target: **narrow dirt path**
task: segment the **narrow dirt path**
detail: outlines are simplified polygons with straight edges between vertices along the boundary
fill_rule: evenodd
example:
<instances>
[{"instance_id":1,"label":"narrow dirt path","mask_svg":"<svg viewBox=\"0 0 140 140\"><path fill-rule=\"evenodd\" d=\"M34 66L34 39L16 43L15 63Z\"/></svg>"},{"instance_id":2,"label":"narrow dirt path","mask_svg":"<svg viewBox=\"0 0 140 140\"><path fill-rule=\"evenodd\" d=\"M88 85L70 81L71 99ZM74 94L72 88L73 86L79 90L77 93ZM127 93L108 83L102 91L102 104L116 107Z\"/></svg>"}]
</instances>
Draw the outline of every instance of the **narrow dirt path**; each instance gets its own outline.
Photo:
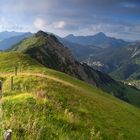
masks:
<instances>
[{"instance_id":1,"label":"narrow dirt path","mask_svg":"<svg viewBox=\"0 0 140 140\"><path fill-rule=\"evenodd\" d=\"M88 93L90 97L93 93L90 91L88 91L82 87L80 87L71 83L58 78L56 78L56 77L45 74L37 73L25 72L23 73L18 73L17 77L18 76L35 76L45 78L56 81L57 82L62 83L64 85L72 87L79 91L81 91L81 93L85 93L86 91L86 96ZM4 74L0 73L0 76L4 77L7 76L14 76L14 74L12 73L7 73L9 74L3 73Z\"/></svg>"},{"instance_id":2,"label":"narrow dirt path","mask_svg":"<svg viewBox=\"0 0 140 140\"><path fill-rule=\"evenodd\" d=\"M73 87L77 89L79 89L79 87L68 82L55 77L43 74L39 73L34 73L26 72L24 73L18 73L17 77L18 76L35 76L45 78L56 81L57 82L61 83L65 85ZM3 74L5 73L1 74L0 72L0 76L4 77L7 76L14 76L14 74L13 73Z\"/></svg>"},{"instance_id":3,"label":"narrow dirt path","mask_svg":"<svg viewBox=\"0 0 140 140\"><path fill-rule=\"evenodd\" d=\"M76 88L78 88L78 86L76 86L70 83L55 77L43 74L37 73L21 73L18 75L21 75L25 76L23 75L32 76L36 76L40 77L45 78L56 81L57 82L59 82L65 85L70 86Z\"/></svg>"}]
</instances>

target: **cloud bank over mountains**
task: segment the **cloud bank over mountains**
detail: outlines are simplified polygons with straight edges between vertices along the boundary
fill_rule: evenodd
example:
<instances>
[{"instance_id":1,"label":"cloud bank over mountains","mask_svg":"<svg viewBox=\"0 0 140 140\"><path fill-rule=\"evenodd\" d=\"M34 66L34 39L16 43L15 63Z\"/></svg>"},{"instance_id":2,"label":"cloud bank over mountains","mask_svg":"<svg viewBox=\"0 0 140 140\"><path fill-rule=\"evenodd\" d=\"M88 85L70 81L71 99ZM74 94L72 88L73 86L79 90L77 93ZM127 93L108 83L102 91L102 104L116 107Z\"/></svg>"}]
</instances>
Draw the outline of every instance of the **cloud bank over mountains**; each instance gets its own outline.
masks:
<instances>
[{"instance_id":1,"label":"cloud bank over mountains","mask_svg":"<svg viewBox=\"0 0 140 140\"><path fill-rule=\"evenodd\" d=\"M40 29L43 30L56 33L57 34L63 36L67 34L73 33L77 35L83 34L87 35L96 33L101 31L113 36L121 38L130 39L140 39L140 1L138 0L98 0L40 0L6 0L4 1L0 1L1 8L0 11L0 31L8 30L25 31L30 31L34 32Z\"/></svg>"}]
</instances>

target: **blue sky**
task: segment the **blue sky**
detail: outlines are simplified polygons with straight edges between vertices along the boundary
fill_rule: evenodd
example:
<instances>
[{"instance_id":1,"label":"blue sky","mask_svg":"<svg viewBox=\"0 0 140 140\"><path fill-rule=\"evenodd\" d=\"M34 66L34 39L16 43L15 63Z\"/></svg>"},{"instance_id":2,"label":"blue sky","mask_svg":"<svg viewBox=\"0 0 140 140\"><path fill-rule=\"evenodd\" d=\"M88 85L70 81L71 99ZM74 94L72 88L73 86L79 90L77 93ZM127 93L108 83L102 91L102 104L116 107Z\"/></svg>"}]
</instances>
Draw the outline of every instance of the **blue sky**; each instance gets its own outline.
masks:
<instances>
[{"instance_id":1,"label":"blue sky","mask_svg":"<svg viewBox=\"0 0 140 140\"><path fill-rule=\"evenodd\" d=\"M68 34L83 35L92 35L98 32L103 32L109 35L114 37L127 39L134 40L140 40L140 0L0 0L0 31L6 31L4 30L13 31L28 31L35 32L38 30L42 30L55 33L61 36L64 36Z\"/></svg>"}]
</instances>

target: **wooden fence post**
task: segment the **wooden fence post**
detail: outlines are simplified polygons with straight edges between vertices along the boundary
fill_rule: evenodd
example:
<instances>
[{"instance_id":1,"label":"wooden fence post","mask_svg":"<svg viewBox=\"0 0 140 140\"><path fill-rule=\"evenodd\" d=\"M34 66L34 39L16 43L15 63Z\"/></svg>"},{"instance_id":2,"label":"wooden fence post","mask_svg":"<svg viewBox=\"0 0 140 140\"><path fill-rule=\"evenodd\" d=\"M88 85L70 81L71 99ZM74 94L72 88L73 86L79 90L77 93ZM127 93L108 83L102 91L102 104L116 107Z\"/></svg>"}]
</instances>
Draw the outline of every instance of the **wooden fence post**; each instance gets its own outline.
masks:
<instances>
[{"instance_id":1,"label":"wooden fence post","mask_svg":"<svg viewBox=\"0 0 140 140\"><path fill-rule=\"evenodd\" d=\"M17 76L17 72L18 68L19 67L15 66L15 76Z\"/></svg>"},{"instance_id":2,"label":"wooden fence post","mask_svg":"<svg viewBox=\"0 0 140 140\"><path fill-rule=\"evenodd\" d=\"M2 81L0 79L0 100L2 97Z\"/></svg>"},{"instance_id":3,"label":"wooden fence post","mask_svg":"<svg viewBox=\"0 0 140 140\"><path fill-rule=\"evenodd\" d=\"M11 90L15 89L14 88L14 78L15 77L11 76Z\"/></svg>"}]
</instances>

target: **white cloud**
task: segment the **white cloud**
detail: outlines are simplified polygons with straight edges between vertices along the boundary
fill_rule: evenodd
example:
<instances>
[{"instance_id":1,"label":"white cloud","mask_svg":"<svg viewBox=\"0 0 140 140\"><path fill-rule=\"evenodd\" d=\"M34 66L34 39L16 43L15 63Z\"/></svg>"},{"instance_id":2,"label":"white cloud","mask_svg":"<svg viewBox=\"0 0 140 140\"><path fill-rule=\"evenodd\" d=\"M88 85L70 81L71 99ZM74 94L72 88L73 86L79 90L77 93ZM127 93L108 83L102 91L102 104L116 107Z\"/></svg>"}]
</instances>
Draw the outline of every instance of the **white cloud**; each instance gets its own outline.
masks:
<instances>
[{"instance_id":1,"label":"white cloud","mask_svg":"<svg viewBox=\"0 0 140 140\"><path fill-rule=\"evenodd\" d=\"M11 31L15 30L13 31L26 31L28 29L26 25L22 26L23 25L19 25L5 19L6 18L0 17L0 31L5 31L6 30Z\"/></svg>"},{"instance_id":2,"label":"white cloud","mask_svg":"<svg viewBox=\"0 0 140 140\"><path fill-rule=\"evenodd\" d=\"M66 26L66 22L62 21L57 21L59 22L54 22L53 24L54 28L58 29L62 29Z\"/></svg>"},{"instance_id":3,"label":"white cloud","mask_svg":"<svg viewBox=\"0 0 140 140\"><path fill-rule=\"evenodd\" d=\"M36 18L34 22L33 23L34 27L39 30L44 30L45 29L47 25L45 20L41 18Z\"/></svg>"},{"instance_id":4,"label":"white cloud","mask_svg":"<svg viewBox=\"0 0 140 140\"><path fill-rule=\"evenodd\" d=\"M6 21L6 19L2 17L0 19L0 27L1 29L5 29L6 28L10 25L8 21ZM12 25L12 24L11 23L11 25Z\"/></svg>"},{"instance_id":5,"label":"white cloud","mask_svg":"<svg viewBox=\"0 0 140 140\"><path fill-rule=\"evenodd\" d=\"M139 33L140 35L140 25L136 25L132 27L131 30L136 33Z\"/></svg>"},{"instance_id":6,"label":"white cloud","mask_svg":"<svg viewBox=\"0 0 140 140\"><path fill-rule=\"evenodd\" d=\"M122 6L126 8L136 8L138 6L134 3L122 3Z\"/></svg>"}]
</instances>

